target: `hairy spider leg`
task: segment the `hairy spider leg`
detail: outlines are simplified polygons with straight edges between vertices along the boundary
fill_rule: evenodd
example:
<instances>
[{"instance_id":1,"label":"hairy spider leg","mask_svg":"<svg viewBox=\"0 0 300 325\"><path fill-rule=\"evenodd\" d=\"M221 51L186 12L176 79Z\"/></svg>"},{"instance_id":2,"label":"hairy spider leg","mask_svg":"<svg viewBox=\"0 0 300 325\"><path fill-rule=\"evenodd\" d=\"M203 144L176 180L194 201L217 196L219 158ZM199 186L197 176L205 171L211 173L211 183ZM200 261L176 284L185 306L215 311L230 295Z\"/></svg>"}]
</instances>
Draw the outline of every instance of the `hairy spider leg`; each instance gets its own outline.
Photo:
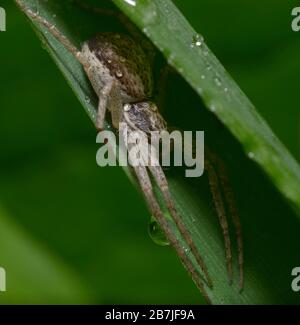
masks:
<instances>
[{"instance_id":1,"label":"hairy spider leg","mask_svg":"<svg viewBox=\"0 0 300 325\"><path fill-rule=\"evenodd\" d=\"M206 150L210 160L213 161L217 168L218 172L218 176L220 180L222 186L225 199L227 203L228 207L235 229L236 236L237 240L238 252L239 276L239 287L242 291L244 284L244 259L243 246L242 229L239 214L237 208L233 190L230 184L228 173L224 163L217 155L209 150Z\"/></svg>"},{"instance_id":2,"label":"hairy spider leg","mask_svg":"<svg viewBox=\"0 0 300 325\"><path fill-rule=\"evenodd\" d=\"M163 230L171 244L177 252L183 264L191 275L197 287L204 297L208 303L211 303L206 291L205 291L203 283L200 275L187 256L183 248L178 240L171 230L169 225L160 208L154 196L152 187L150 179L146 169L144 166L138 166L134 167L136 175L150 209L156 218L162 230Z\"/></svg>"},{"instance_id":3,"label":"hairy spider leg","mask_svg":"<svg viewBox=\"0 0 300 325\"><path fill-rule=\"evenodd\" d=\"M27 17L28 16L42 25L47 28L48 31L62 44L63 44L68 51L73 54L76 59L81 63L83 67L87 70L89 69L90 65L87 61L83 56L80 50L69 41L67 37L60 32L55 26L55 25L51 23L44 18L40 16L29 8L20 0L16 0L16 2L22 11L26 13Z\"/></svg>"},{"instance_id":4,"label":"hairy spider leg","mask_svg":"<svg viewBox=\"0 0 300 325\"><path fill-rule=\"evenodd\" d=\"M207 281L208 286L212 288L212 281L208 273L207 268L205 264L203 259L200 254L192 239L192 236L183 223L179 215L171 197L167 180L161 167L162 166L149 166L149 169L163 195L165 202L172 217L174 221L177 226L180 233L188 245L196 260L203 272Z\"/></svg>"},{"instance_id":5,"label":"hairy spider leg","mask_svg":"<svg viewBox=\"0 0 300 325\"><path fill-rule=\"evenodd\" d=\"M208 174L210 189L211 193L222 230L225 244L225 253L229 283L231 284L233 279L232 256L232 248L226 211L222 194L224 194L225 200L228 206L229 212L234 224L236 234L238 249L239 279L239 287L241 292L243 287L244 279L243 264L244 264L242 235L241 224L235 201L233 191L230 185L228 174L224 163L220 157L207 146L206 145L205 154L206 157L205 162L205 169ZM192 148L193 154L195 149L192 143Z\"/></svg>"},{"instance_id":6,"label":"hairy spider leg","mask_svg":"<svg viewBox=\"0 0 300 325\"><path fill-rule=\"evenodd\" d=\"M208 159L205 159L205 168L208 174L210 188L214 203L222 230L225 244L225 252L227 268L229 282L231 285L233 276L232 267L232 253L228 222L222 197L220 190L219 185L218 177L215 169Z\"/></svg>"},{"instance_id":7,"label":"hairy spider leg","mask_svg":"<svg viewBox=\"0 0 300 325\"><path fill-rule=\"evenodd\" d=\"M223 191L235 229L237 239L238 251L239 277L239 287L242 291L244 283L244 255L243 251L242 228L234 197L234 193L230 184L228 174L224 163L219 157L208 149L206 151L210 158L205 162L205 167L209 175L209 181L211 190L215 203L216 209L218 214L224 237L225 243L226 254L229 282L232 283L232 258L230 236L228 230L228 223L223 202L221 193L219 189L219 183L218 179L219 177ZM168 65L161 69L158 85L158 105L160 110L164 107L165 99L165 94L160 91L160 89L165 89L169 75L176 71ZM214 168L210 161L215 162L217 169Z\"/></svg>"},{"instance_id":8,"label":"hairy spider leg","mask_svg":"<svg viewBox=\"0 0 300 325\"><path fill-rule=\"evenodd\" d=\"M134 170L140 186L151 212L155 217L161 228L165 233L167 238L172 246L177 252L180 259L187 270L191 275L197 287L204 297L207 302L211 304L211 302L205 289L202 281L201 276L197 270L187 256L185 251L180 243L172 231L170 226L167 220L163 214L153 192L152 184L146 168L145 166L133 166ZM119 131L123 138L126 139L128 135L124 134L128 131L121 126ZM131 127L127 130L130 132L134 131ZM126 144L126 141L123 142Z\"/></svg>"}]
</instances>

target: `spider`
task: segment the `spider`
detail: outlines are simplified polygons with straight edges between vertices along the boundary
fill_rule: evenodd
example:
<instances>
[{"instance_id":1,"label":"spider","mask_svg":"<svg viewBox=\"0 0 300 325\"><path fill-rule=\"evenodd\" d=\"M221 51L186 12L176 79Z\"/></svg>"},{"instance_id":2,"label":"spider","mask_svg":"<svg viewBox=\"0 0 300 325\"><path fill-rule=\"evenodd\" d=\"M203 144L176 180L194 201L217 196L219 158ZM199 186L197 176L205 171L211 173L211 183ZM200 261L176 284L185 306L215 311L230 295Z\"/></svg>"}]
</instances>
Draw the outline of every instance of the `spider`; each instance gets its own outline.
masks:
<instances>
[{"instance_id":1,"label":"spider","mask_svg":"<svg viewBox=\"0 0 300 325\"><path fill-rule=\"evenodd\" d=\"M22 0L15 0L21 10L30 18L43 26L80 62L90 81L95 92L99 99L96 126L97 130L103 130L107 109L110 113L113 127L126 139L129 132L140 130L148 134L152 131L158 131L167 130L167 124L159 112L156 104L151 100L153 93L153 84L151 62L153 55L150 50L148 56L145 50L150 48L147 42L138 43L129 36L113 32L101 33L83 43L81 49L76 48L53 24L25 5ZM205 289L204 282L211 288L212 283L203 259L176 208L170 192L167 179L162 168L159 164L155 166L133 166L136 177L150 209L167 238L176 251L183 264L191 275L196 285L208 302L211 302ZM216 154L206 148L205 167L208 175L211 192L224 236L226 261L229 282L231 283L233 275L232 268L232 252L227 219L220 184L223 189L223 193L235 226L238 246L239 276L239 288L243 288L243 248L240 222L235 203L233 192L230 187L224 164ZM165 217L153 190L153 185L150 177L152 177L162 193L166 205L179 231L194 257L203 274L199 273L187 255L184 248L172 230L168 221ZM123 21L127 20L118 14L95 8L91 8L84 4L84 9L92 9L94 12L112 14Z\"/></svg>"}]
</instances>

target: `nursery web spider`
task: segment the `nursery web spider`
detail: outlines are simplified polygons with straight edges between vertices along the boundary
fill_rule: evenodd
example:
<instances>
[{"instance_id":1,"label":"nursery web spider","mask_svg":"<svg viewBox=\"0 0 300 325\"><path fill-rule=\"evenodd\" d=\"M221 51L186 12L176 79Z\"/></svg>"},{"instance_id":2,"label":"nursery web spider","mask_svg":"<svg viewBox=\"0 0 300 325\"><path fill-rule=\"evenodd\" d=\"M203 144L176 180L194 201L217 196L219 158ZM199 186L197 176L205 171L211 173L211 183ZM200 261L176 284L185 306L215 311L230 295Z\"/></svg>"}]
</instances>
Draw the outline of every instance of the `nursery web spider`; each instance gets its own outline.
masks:
<instances>
[{"instance_id":1,"label":"nursery web spider","mask_svg":"<svg viewBox=\"0 0 300 325\"><path fill-rule=\"evenodd\" d=\"M22 0L15 1L25 14L33 20L42 25L81 63L99 99L96 127L99 131L104 128L105 115L107 108L111 114L113 127L125 137L124 132L130 132L134 130L141 130L145 132L166 130L166 123L158 111L156 104L150 100L153 94L152 68L145 50L142 45L149 49L147 41L138 43L128 36L122 34L109 32L97 34L94 38L84 42L81 49L76 48L58 29L55 25L45 19L38 13L26 6ZM160 166L151 167L137 166L134 171L149 207L170 243L176 250L182 262L191 275L195 283L206 299L210 301L204 286L204 282L211 287L212 283L204 262L191 236L178 213L168 187L168 183L163 170ZM224 165L217 155L206 149L205 168L208 173L210 188L224 237L226 261L229 281L231 284L233 275L232 266L232 252L225 207L223 200L224 196L235 227L238 246L239 276L239 288L243 288L243 249L240 223L232 191L228 179ZM158 203L157 199L154 193L150 175L153 177L161 192L167 207L177 227L203 273L202 276L197 270L188 257L184 248L174 234ZM119 18L122 22L127 24L127 19L117 12L88 7L86 4L82 4L85 9L90 9L101 14L109 14ZM118 130L120 121L126 123L127 128ZM219 190L221 185L223 191Z\"/></svg>"}]
</instances>

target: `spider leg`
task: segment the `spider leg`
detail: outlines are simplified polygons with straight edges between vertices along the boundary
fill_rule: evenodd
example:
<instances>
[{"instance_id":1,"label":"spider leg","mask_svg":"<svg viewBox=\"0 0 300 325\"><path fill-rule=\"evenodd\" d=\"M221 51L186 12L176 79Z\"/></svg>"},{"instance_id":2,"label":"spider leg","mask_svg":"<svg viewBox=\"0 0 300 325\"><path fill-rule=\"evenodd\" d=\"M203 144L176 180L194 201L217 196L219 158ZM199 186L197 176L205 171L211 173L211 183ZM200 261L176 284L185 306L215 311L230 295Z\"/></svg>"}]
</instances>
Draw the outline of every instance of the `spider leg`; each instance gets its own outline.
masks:
<instances>
[{"instance_id":1,"label":"spider leg","mask_svg":"<svg viewBox=\"0 0 300 325\"><path fill-rule=\"evenodd\" d=\"M215 206L224 237L225 245L225 251L227 268L229 281L230 285L232 282L233 275L232 268L232 255L231 242L229 232L228 222L222 197L219 187L219 183L217 174L213 166L208 159L205 159L205 168L208 173L209 183Z\"/></svg>"},{"instance_id":2,"label":"spider leg","mask_svg":"<svg viewBox=\"0 0 300 325\"><path fill-rule=\"evenodd\" d=\"M192 239L192 236L183 223L176 209L170 193L167 180L161 166L150 166L148 167L156 182L163 195L165 201L167 205L169 211L174 221L177 226L179 231L188 245L192 252L199 266L203 272L209 286L212 287L212 282L207 270L206 266L199 252Z\"/></svg>"},{"instance_id":3,"label":"spider leg","mask_svg":"<svg viewBox=\"0 0 300 325\"><path fill-rule=\"evenodd\" d=\"M156 218L161 228L165 233L172 246L174 247L178 254L180 259L191 275L196 285L209 304L210 300L205 290L202 282L201 277L195 268L192 263L188 258L183 248L178 240L172 231L169 224L167 220L164 216L158 204L154 195L152 185L149 176L147 172L146 167L142 166L135 166L134 169L140 185L150 209Z\"/></svg>"},{"instance_id":4,"label":"spider leg","mask_svg":"<svg viewBox=\"0 0 300 325\"><path fill-rule=\"evenodd\" d=\"M201 276L187 256L185 251L181 244L171 229L169 223L162 212L154 194L152 184L146 168L145 166L133 166L134 170L140 186L145 198L151 212L155 217L161 228L164 232L171 245L176 251L182 263L190 274L194 282L201 293L207 302L210 304L212 304L204 287ZM124 140L125 145L127 145L126 139L127 137L127 131L124 127L122 123L119 131ZM127 125L128 129L128 132L135 131Z\"/></svg>"},{"instance_id":5,"label":"spider leg","mask_svg":"<svg viewBox=\"0 0 300 325\"><path fill-rule=\"evenodd\" d=\"M119 95L119 91L118 87L114 81L107 83L100 91L97 116L96 125L97 130L101 131L104 127L105 115L108 108L111 113L112 117L112 121L114 128L119 129L119 124L121 117L121 113L123 108L121 99ZM91 79L92 77L94 75L91 75Z\"/></svg>"},{"instance_id":6,"label":"spider leg","mask_svg":"<svg viewBox=\"0 0 300 325\"><path fill-rule=\"evenodd\" d=\"M243 289L244 281L244 255L243 250L242 229L241 224L235 201L234 194L232 188L230 184L228 174L224 162L215 154L208 150L207 152L211 160L214 161L217 167L220 181L223 188L224 195L230 212L235 229L237 241L238 249L239 276L239 287L241 291Z\"/></svg>"},{"instance_id":7,"label":"spider leg","mask_svg":"<svg viewBox=\"0 0 300 325\"><path fill-rule=\"evenodd\" d=\"M206 266L198 250L193 241L192 237L190 233L183 223L179 214L176 208L169 189L168 183L163 170L159 163L157 148L154 146L150 145L149 156L148 161L149 159L151 163L147 165L159 188L163 195L164 200L171 215L178 229L194 256L199 266L204 274L207 281L208 286L212 288L212 282L207 270Z\"/></svg>"},{"instance_id":8,"label":"spider leg","mask_svg":"<svg viewBox=\"0 0 300 325\"><path fill-rule=\"evenodd\" d=\"M227 269L229 282L231 284L233 279L232 260L232 252L228 221L222 195L220 188L219 179L216 170L210 161L214 161L211 156L211 152L207 147L205 151L209 159L204 159L205 165L205 169L208 174L209 184L214 203L219 220L220 225L222 229L225 245L225 253ZM192 146L192 151L194 154L194 148L193 144L185 143L186 146ZM222 180L221 181L221 184L224 188ZM233 206L234 201L232 201ZM239 256L242 258L242 255Z\"/></svg>"},{"instance_id":9,"label":"spider leg","mask_svg":"<svg viewBox=\"0 0 300 325\"><path fill-rule=\"evenodd\" d=\"M90 66L83 56L80 50L69 41L67 37L60 32L55 26L55 25L51 23L44 18L40 16L35 12L34 12L28 7L24 4L22 0L16 0L17 4L20 8L28 17L42 25L62 44L63 44L66 49L71 53L72 53L77 60L81 63L86 70L88 70Z\"/></svg>"},{"instance_id":10,"label":"spider leg","mask_svg":"<svg viewBox=\"0 0 300 325\"><path fill-rule=\"evenodd\" d=\"M113 85L112 83L108 83L106 86L101 89L101 96L99 96L98 109L97 113L96 128L100 131L104 129L104 125L106 110L107 110L108 102L109 95L112 90Z\"/></svg>"}]
</instances>

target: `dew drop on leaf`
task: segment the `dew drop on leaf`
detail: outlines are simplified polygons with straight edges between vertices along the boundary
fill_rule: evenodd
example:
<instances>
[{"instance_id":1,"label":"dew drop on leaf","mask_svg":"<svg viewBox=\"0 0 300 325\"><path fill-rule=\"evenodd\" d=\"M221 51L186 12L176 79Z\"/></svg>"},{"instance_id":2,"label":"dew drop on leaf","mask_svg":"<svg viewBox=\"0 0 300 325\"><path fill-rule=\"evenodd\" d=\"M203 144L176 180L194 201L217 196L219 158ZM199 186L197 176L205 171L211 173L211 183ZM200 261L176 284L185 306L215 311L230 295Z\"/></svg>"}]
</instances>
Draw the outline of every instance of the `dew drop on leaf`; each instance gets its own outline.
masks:
<instances>
[{"instance_id":1,"label":"dew drop on leaf","mask_svg":"<svg viewBox=\"0 0 300 325\"><path fill-rule=\"evenodd\" d=\"M202 37L200 34L195 34L193 37L193 38L192 42L191 47L201 47L203 45L204 41L203 35Z\"/></svg>"},{"instance_id":2,"label":"dew drop on leaf","mask_svg":"<svg viewBox=\"0 0 300 325\"><path fill-rule=\"evenodd\" d=\"M218 86L221 86L222 84L222 83L219 77L215 77L214 82L215 80L215 84Z\"/></svg>"},{"instance_id":3,"label":"dew drop on leaf","mask_svg":"<svg viewBox=\"0 0 300 325\"><path fill-rule=\"evenodd\" d=\"M188 248L184 248L185 253L187 256L190 252L190 249Z\"/></svg>"},{"instance_id":4,"label":"dew drop on leaf","mask_svg":"<svg viewBox=\"0 0 300 325\"><path fill-rule=\"evenodd\" d=\"M150 237L155 244L162 246L166 246L170 244L166 238L164 233L157 222L153 216L152 215L148 228L148 232Z\"/></svg>"},{"instance_id":5,"label":"dew drop on leaf","mask_svg":"<svg viewBox=\"0 0 300 325\"><path fill-rule=\"evenodd\" d=\"M249 152L248 155L249 158L252 159L255 157L254 153L253 152Z\"/></svg>"}]
</instances>

